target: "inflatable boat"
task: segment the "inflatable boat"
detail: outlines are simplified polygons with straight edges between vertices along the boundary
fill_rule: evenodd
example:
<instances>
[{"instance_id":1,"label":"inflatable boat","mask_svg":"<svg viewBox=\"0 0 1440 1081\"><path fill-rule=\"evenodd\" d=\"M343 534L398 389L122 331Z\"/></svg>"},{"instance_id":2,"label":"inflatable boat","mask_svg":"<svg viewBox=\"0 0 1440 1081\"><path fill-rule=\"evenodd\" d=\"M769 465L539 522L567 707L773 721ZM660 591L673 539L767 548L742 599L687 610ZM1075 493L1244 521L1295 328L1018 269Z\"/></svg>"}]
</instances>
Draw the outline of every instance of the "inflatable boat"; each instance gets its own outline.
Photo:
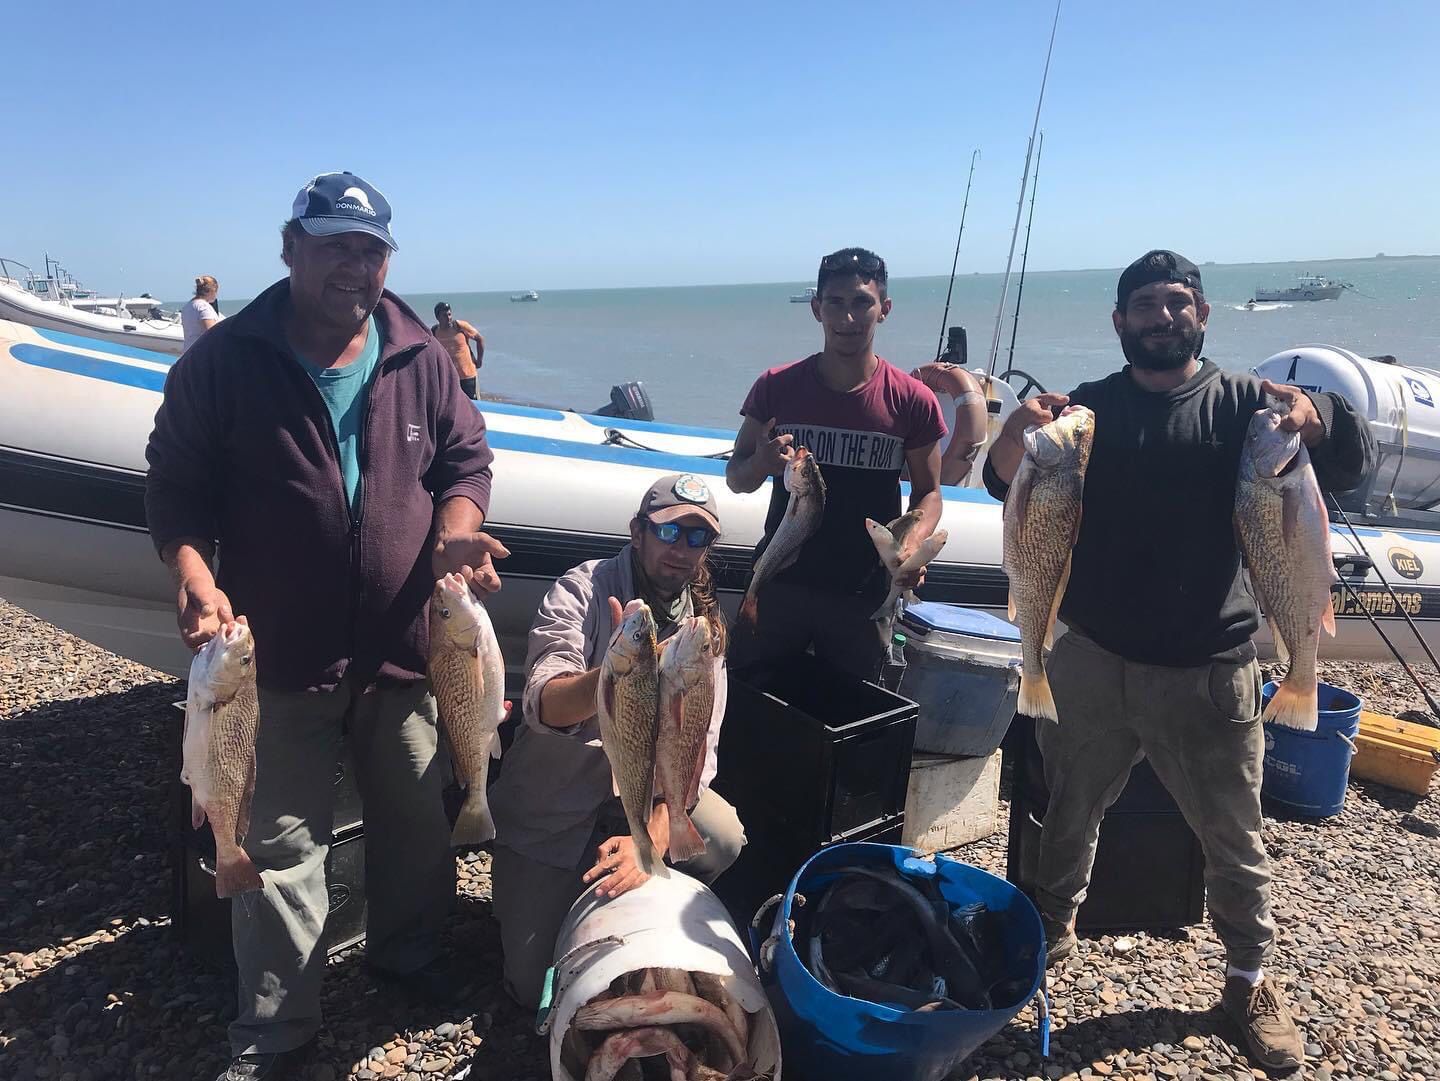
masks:
<instances>
[{"instance_id":1,"label":"inflatable boat","mask_svg":"<svg viewBox=\"0 0 1440 1081\"><path fill-rule=\"evenodd\" d=\"M146 443L172 356L48 329L0 320L0 597L112 652L179 675L189 667L175 630L173 589L146 532L143 498ZM489 604L507 657L515 665L523 659L525 633L543 593L557 577L582 560L613 555L625 542L636 499L659 473L689 472L705 477L719 492L726 530L714 552L719 587L732 613L748 578L751 550L761 535L770 491L737 496L724 488L723 473L734 432L528 406L481 401L496 459L489 527L514 553L500 568L505 585ZM1339 635L1321 644L1326 656L1378 660L1390 656L1366 616L1381 619L1398 645L1420 652L1399 621L1410 614L1432 643L1440 643L1440 532L1429 523L1440 495L1440 423L1431 420L1440 374L1378 363L1329 347L1307 347L1266 361L1261 371L1312 387L1344 390L1375 420L1383 451L1380 467L1352 506L1365 554L1345 527L1333 525L1333 545L1357 594L1336 593ZM1001 567L1001 505L977 487L945 487L943 522L950 539L930 569L922 594L928 599L1004 612L1008 583ZM1396 586L1394 598L1380 583L1381 572ZM1011 393L1001 413L1016 407Z\"/></svg>"},{"instance_id":2,"label":"inflatable boat","mask_svg":"<svg viewBox=\"0 0 1440 1081\"><path fill-rule=\"evenodd\" d=\"M98 297L86 291L68 291L58 279L31 274L24 280L6 275L8 260L0 260L0 320L13 321L34 327L61 331L115 344L122 344L179 356L184 346L183 329L177 318L163 316L158 302L150 298Z\"/></svg>"}]
</instances>

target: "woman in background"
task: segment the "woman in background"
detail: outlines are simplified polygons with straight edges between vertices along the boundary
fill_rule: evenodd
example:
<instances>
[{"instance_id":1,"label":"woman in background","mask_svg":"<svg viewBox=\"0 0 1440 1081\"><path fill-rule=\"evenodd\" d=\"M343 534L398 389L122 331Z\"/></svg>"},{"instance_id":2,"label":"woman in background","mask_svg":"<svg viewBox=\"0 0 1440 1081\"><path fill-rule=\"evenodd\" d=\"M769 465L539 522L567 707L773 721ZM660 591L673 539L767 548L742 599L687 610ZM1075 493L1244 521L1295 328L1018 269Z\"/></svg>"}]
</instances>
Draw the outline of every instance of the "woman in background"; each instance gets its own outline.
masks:
<instances>
[{"instance_id":1,"label":"woman in background","mask_svg":"<svg viewBox=\"0 0 1440 1081\"><path fill-rule=\"evenodd\" d=\"M195 294L182 309L181 318L184 335L184 347L188 350L206 330L215 325L221 318L218 312L218 282L213 276L203 275L195 278Z\"/></svg>"}]
</instances>

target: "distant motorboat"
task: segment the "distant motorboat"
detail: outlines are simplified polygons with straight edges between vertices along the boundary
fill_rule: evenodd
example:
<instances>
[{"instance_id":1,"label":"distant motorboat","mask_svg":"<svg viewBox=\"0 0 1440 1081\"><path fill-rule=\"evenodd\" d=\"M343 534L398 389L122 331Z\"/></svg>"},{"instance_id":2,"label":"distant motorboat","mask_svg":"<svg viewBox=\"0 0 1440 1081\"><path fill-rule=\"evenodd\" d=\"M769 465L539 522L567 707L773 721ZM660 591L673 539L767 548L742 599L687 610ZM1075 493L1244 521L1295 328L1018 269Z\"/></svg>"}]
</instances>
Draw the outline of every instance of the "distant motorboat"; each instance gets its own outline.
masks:
<instances>
[{"instance_id":1,"label":"distant motorboat","mask_svg":"<svg viewBox=\"0 0 1440 1081\"><path fill-rule=\"evenodd\" d=\"M1254 293L1254 300L1258 302L1283 302L1333 300L1338 298L1347 287L1345 283L1337 282L1319 275L1299 275L1294 286L1278 289L1267 289L1257 288Z\"/></svg>"},{"instance_id":2,"label":"distant motorboat","mask_svg":"<svg viewBox=\"0 0 1440 1081\"><path fill-rule=\"evenodd\" d=\"M45 273L38 273L16 260L0 259L0 318L39 328L59 331L176 355L183 351L185 338L177 315L162 310L160 302L148 297L103 296L83 286L47 255Z\"/></svg>"},{"instance_id":3,"label":"distant motorboat","mask_svg":"<svg viewBox=\"0 0 1440 1081\"><path fill-rule=\"evenodd\" d=\"M817 294L816 288L811 287L806 289L804 293L790 295L789 300L792 303L806 303L813 299Z\"/></svg>"},{"instance_id":4,"label":"distant motorboat","mask_svg":"<svg viewBox=\"0 0 1440 1081\"><path fill-rule=\"evenodd\" d=\"M538 302L540 299L540 294L534 290L531 290L520 293L511 295L509 299L513 302Z\"/></svg>"}]
</instances>

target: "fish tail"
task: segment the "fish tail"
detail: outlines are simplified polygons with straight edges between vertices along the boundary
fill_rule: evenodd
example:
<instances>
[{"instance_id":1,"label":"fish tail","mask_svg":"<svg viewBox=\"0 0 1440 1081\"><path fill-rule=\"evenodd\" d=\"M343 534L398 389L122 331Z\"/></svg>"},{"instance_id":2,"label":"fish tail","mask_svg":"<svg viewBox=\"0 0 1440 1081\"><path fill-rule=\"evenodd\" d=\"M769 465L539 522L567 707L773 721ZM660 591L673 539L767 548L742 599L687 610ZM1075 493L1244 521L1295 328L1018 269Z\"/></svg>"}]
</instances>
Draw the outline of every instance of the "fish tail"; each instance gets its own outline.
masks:
<instances>
[{"instance_id":1,"label":"fish tail","mask_svg":"<svg viewBox=\"0 0 1440 1081\"><path fill-rule=\"evenodd\" d=\"M1312 680L1300 686L1288 676L1280 684L1263 714L1264 721L1303 731L1315 731L1318 724L1318 693L1316 683Z\"/></svg>"},{"instance_id":2,"label":"fish tail","mask_svg":"<svg viewBox=\"0 0 1440 1081\"><path fill-rule=\"evenodd\" d=\"M637 864L644 873L652 877L669 878L669 870L655 848L654 842L646 830L640 829L632 832L632 838L635 844Z\"/></svg>"},{"instance_id":3,"label":"fish tail","mask_svg":"<svg viewBox=\"0 0 1440 1081\"><path fill-rule=\"evenodd\" d=\"M1058 714L1049 682L1042 665L1036 667L1036 674L1030 674L1028 665L1022 669L1017 706L1017 712L1025 716L1058 722Z\"/></svg>"},{"instance_id":4,"label":"fish tail","mask_svg":"<svg viewBox=\"0 0 1440 1081\"><path fill-rule=\"evenodd\" d=\"M496 838L496 831L483 784L473 780L467 790L466 798L458 815L452 834L451 843L453 847L465 847L483 844Z\"/></svg>"},{"instance_id":5,"label":"fish tail","mask_svg":"<svg viewBox=\"0 0 1440 1081\"><path fill-rule=\"evenodd\" d=\"M670 824L669 857L676 863L682 863L702 855L706 850L706 844L689 815L682 810L670 813Z\"/></svg>"},{"instance_id":6,"label":"fish tail","mask_svg":"<svg viewBox=\"0 0 1440 1081\"><path fill-rule=\"evenodd\" d=\"M225 852L217 851L216 870L216 896L221 899L233 897L247 892L262 889L264 884L260 874L248 854L237 845Z\"/></svg>"}]
</instances>

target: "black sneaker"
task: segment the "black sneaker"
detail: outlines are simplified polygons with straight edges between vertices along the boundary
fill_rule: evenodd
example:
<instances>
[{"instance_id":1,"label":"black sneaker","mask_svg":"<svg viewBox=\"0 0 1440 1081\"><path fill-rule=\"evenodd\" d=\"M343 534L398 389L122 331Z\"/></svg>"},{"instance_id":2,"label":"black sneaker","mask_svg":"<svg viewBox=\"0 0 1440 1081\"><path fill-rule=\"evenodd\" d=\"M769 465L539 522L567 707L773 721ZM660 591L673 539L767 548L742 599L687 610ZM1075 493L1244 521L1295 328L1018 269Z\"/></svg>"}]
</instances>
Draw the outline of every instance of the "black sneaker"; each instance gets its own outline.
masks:
<instances>
[{"instance_id":1,"label":"black sneaker","mask_svg":"<svg viewBox=\"0 0 1440 1081\"><path fill-rule=\"evenodd\" d=\"M369 967L370 974L377 980L408 998L427 1005L452 1005L473 994L476 989L475 976L444 958L439 958L409 973L398 973L374 966Z\"/></svg>"},{"instance_id":2,"label":"black sneaker","mask_svg":"<svg viewBox=\"0 0 1440 1081\"><path fill-rule=\"evenodd\" d=\"M1068 922L1061 922L1042 912L1041 916L1046 940L1046 968L1052 968L1064 961L1074 950L1078 943L1074 927L1074 917Z\"/></svg>"},{"instance_id":3,"label":"black sneaker","mask_svg":"<svg viewBox=\"0 0 1440 1081\"><path fill-rule=\"evenodd\" d=\"M216 1077L216 1081L282 1081L292 1076L292 1069L304 1056L311 1045L307 1044L300 1048L281 1053L248 1053L234 1057L226 1069Z\"/></svg>"}]
</instances>

